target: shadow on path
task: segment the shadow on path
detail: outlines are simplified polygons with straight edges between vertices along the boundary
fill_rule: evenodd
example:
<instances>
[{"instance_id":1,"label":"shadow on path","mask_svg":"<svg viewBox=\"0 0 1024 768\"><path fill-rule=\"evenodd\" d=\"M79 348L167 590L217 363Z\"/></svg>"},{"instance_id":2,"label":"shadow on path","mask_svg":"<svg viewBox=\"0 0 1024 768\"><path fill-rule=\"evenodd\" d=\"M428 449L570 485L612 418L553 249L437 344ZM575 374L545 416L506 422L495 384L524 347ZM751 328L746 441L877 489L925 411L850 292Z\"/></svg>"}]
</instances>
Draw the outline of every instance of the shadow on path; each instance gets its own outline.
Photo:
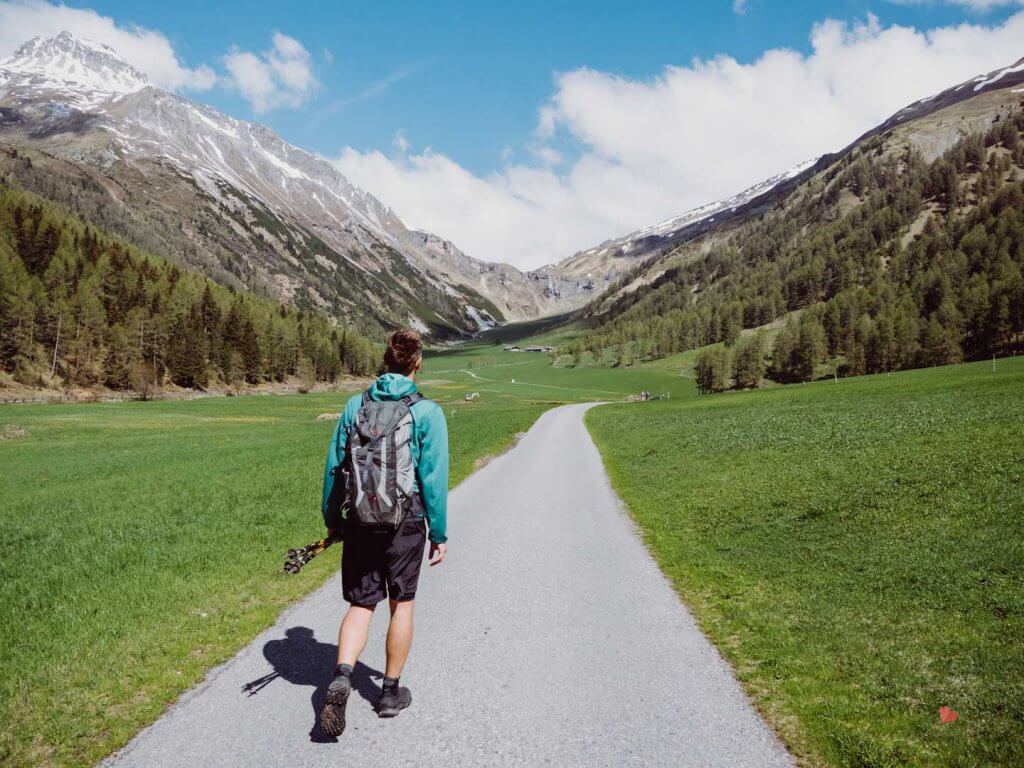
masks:
<instances>
[{"instance_id":1,"label":"shadow on path","mask_svg":"<svg viewBox=\"0 0 1024 768\"><path fill-rule=\"evenodd\" d=\"M312 742L335 742L336 738L327 735L320 729L318 714L323 705L327 688L331 680L337 657L337 646L333 643L322 643L317 641L312 630L303 626L286 629L285 638L268 641L263 648L263 654L273 671L242 686L242 690L250 696L255 695L279 678L293 685L314 687L311 702L313 713L313 725L309 734ZM383 676L381 672L358 661L352 675L353 689L365 700L375 706L381 690L375 680L381 680Z\"/></svg>"}]
</instances>

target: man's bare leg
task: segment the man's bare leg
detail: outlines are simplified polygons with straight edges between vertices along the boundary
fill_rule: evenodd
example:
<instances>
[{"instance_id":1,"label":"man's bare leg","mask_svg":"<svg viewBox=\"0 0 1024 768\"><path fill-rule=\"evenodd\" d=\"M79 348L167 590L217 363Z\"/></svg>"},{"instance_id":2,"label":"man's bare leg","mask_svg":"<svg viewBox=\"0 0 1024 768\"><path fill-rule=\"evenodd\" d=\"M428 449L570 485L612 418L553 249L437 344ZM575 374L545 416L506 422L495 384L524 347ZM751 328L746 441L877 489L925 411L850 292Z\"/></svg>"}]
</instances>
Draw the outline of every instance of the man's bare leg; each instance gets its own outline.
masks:
<instances>
[{"instance_id":1,"label":"man's bare leg","mask_svg":"<svg viewBox=\"0 0 1024 768\"><path fill-rule=\"evenodd\" d=\"M349 606L340 626L338 644L338 663L354 667L367 642L369 629L375 606L361 606L353 604Z\"/></svg>"},{"instance_id":2,"label":"man's bare leg","mask_svg":"<svg viewBox=\"0 0 1024 768\"><path fill-rule=\"evenodd\" d=\"M352 671L367 642L370 623L374 612L374 606L350 605L340 625L338 644L338 667L334 678L329 685L325 695L325 702L320 714L320 725L326 734L336 737L342 734L346 725L346 707L348 698L351 692L351 677Z\"/></svg>"},{"instance_id":3,"label":"man's bare leg","mask_svg":"<svg viewBox=\"0 0 1024 768\"><path fill-rule=\"evenodd\" d=\"M391 619L387 636L386 651L387 656L385 673L380 701L378 705L378 714L382 717L393 717L411 704L411 694L407 688L399 686L399 679L409 652L413 636L413 601L396 602L390 601Z\"/></svg>"},{"instance_id":4,"label":"man's bare leg","mask_svg":"<svg viewBox=\"0 0 1024 768\"><path fill-rule=\"evenodd\" d=\"M396 679L400 677L410 650L413 637L413 618L414 600L400 602L390 601L391 618L386 641L386 677Z\"/></svg>"}]
</instances>

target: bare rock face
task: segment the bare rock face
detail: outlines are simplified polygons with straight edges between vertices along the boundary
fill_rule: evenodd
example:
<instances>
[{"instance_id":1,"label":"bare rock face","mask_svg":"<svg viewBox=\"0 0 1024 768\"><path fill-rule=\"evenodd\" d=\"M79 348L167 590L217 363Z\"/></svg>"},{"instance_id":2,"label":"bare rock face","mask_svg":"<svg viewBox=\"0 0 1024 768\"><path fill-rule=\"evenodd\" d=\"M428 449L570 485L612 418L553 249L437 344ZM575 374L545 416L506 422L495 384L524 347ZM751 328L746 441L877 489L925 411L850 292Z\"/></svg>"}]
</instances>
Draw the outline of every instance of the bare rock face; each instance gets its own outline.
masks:
<instances>
[{"instance_id":1,"label":"bare rock face","mask_svg":"<svg viewBox=\"0 0 1024 768\"><path fill-rule=\"evenodd\" d=\"M414 230L410 235L417 250L424 254L427 268L449 283L463 286L476 292L493 302L504 317L510 320L521 320L570 311L583 305L605 286L605 282L585 278L563 277L552 272L552 266L524 273L508 264L481 261L466 255L451 242L429 233Z\"/></svg>"}]
</instances>

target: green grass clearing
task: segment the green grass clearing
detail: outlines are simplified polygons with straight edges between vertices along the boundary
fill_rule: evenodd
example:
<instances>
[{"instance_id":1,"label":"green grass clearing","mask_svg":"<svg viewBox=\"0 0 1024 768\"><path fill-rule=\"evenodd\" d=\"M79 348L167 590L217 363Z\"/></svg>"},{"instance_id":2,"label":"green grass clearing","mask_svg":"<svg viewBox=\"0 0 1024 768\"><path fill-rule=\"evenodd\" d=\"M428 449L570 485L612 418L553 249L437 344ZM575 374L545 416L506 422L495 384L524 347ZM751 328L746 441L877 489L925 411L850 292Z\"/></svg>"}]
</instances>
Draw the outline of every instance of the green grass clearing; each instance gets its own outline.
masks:
<instances>
[{"instance_id":1,"label":"green grass clearing","mask_svg":"<svg viewBox=\"0 0 1024 768\"><path fill-rule=\"evenodd\" d=\"M641 405L612 405L589 411L587 420L615 485L635 517L653 554L774 726L809 764L836 766L1024 766L1024 482L1024 358L999 360L994 375L988 362ZM937 710L945 704L960 713L958 722L941 726Z\"/></svg>"},{"instance_id":2,"label":"green grass clearing","mask_svg":"<svg viewBox=\"0 0 1024 768\"><path fill-rule=\"evenodd\" d=\"M347 394L264 396L142 403L0 407L0 425L13 424L28 434L0 442L3 556L0 565L0 760L4 766L89 766L126 742L139 728L158 717L177 697L273 622L283 607L322 583L337 568L337 550L313 562L298 578L280 574L284 550L320 536L319 496L325 450L334 422L316 422L317 413L341 411ZM453 484L466 476L480 457L499 452L549 404L509 398L478 403L446 402L445 393L424 388L443 403L450 424Z\"/></svg>"},{"instance_id":3,"label":"green grass clearing","mask_svg":"<svg viewBox=\"0 0 1024 768\"><path fill-rule=\"evenodd\" d=\"M5 500L0 526L6 548L0 567L0 609L6 619L0 627L0 761L5 765L88 766L120 746L201 678L209 667L227 659L273 620L283 607L322 583L338 565L335 553L316 560L297 579L280 574L283 550L320 536L319 497L324 451L334 423L315 421L317 413L341 411L347 394L333 393L298 396L263 396L120 404L0 406L0 425L12 424L27 434L0 442L0 496ZM619 400L644 388L692 396L692 383L668 371L551 369L544 354L506 353L489 341L429 354L420 378L424 392L444 406L451 435L453 485L469 474L481 458L501 452L545 410L560 403L602 399ZM525 332L552 333L550 319L506 330L518 338ZM452 520L453 546L458 547L458 520ZM480 392L478 401L464 402L466 392Z\"/></svg>"},{"instance_id":4,"label":"green grass clearing","mask_svg":"<svg viewBox=\"0 0 1024 768\"><path fill-rule=\"evenodd\" d=\"M670 369L636 367L606 368L589 366L571 367L553 367L547 354L531 352L505 352L499 344L479 342L449 350L432 352L425 360L422 376L424 382L454 399L464 397L466 393L478 392L482 399L498 399L524 400L543 399L553 402L609 401L622 400L645 389L656 396L664 394L674 398L688 398L697 395L693 381ZM541 343L532 338L522 344Z\"/></svg>"}]
</instances>

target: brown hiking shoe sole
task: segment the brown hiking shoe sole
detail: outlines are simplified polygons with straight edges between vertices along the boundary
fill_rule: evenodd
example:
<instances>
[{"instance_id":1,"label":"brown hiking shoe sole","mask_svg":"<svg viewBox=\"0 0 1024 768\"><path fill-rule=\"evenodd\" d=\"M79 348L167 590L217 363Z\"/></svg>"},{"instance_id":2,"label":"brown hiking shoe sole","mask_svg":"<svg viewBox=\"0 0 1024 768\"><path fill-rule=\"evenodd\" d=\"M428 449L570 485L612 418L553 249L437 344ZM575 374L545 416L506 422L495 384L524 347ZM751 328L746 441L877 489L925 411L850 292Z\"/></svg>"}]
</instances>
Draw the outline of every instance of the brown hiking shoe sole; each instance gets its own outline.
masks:
<instances>
[{"instance_id":1,"label":"brown hiking shoe sole","mask_svg":"<svg viewBox=\"0 0 1024 768\"><path fill-rule=\"evenodd\" d=\"M351 684L348 678L340 676L334 679L327 690L325 702L320 714L320 722L322 730L328 735L334 737L340 736L344 732L346 725L346 711L347 701L351 692Z\"/></svg>"}]
</instances>

